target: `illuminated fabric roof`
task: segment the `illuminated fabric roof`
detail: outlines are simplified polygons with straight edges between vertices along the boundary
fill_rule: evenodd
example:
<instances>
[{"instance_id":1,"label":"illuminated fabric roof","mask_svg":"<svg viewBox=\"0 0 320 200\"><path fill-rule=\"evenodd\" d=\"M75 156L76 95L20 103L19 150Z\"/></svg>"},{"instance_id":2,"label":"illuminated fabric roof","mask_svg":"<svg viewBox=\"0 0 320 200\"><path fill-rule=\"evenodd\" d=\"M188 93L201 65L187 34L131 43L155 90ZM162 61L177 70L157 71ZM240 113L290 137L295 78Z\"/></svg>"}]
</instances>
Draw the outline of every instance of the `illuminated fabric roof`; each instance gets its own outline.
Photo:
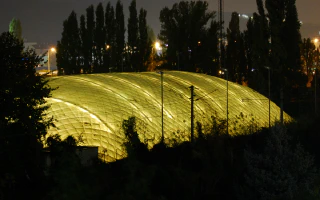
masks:
<instances>
[{"instance_id":1,"label":"illuminated fabric roof","mask_svg":"<svg viewBox=\"0 0 320 200\"><path fill-rule=\"evenodd\" d=\"M160 141L161 137L161 87L160 74L155 72L147 72L143 73L115 73L62 76L50 78L49 85L54 88L59 87L52 92L52 97L47 100L51 106L48 112L49 116L54 116L56 128L49 128L49 134L60 134L63 139L69 135L76 137L82 136L83 141L82 145L91 145L100 147L99 151L105 153L109 160L120 158L125 155L123 148L124 135L121 129L122 121L130 116L135 116L137 120L137 126L140 139L152 145ZM211 116L215 114L221 118L226 118L226 80L204 74L175 71L166 71L163 76L164 98L164 134L166 139L189 140L190 136L190 86L195 85L194 119L204 124L210 124ZM253 117L259 127L268 127L268 98L246 87L228 81L229 87L228 91L229 123L229 133L234 134L232 126L237 117L242 112L244 116L251 116L242 118L241 123L250 123ZM279 108L271 101L271 119L272 123L279 118ZM290 120L289 116L285 113L284 120Z\"/></svg>"}]
</instances>

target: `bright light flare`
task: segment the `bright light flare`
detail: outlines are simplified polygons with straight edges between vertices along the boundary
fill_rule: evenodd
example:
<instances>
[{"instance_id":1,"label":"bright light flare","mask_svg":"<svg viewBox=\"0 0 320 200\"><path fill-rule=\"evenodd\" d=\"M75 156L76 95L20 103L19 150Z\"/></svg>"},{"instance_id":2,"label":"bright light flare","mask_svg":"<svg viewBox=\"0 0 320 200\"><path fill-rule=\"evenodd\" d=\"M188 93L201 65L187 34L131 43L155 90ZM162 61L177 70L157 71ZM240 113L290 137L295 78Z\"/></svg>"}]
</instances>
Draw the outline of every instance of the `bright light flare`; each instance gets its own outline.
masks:
<instances>
[{"instance_id":1,"label":"bright light flare","mask_svg":"<svg viewBox=\"0 0 320 200\"><path fill-rule=\"evenodd\" d=\"M159 42L156 42L155 45L156 50L161 50L161 47Z\"/></svg>"}]
</instances>

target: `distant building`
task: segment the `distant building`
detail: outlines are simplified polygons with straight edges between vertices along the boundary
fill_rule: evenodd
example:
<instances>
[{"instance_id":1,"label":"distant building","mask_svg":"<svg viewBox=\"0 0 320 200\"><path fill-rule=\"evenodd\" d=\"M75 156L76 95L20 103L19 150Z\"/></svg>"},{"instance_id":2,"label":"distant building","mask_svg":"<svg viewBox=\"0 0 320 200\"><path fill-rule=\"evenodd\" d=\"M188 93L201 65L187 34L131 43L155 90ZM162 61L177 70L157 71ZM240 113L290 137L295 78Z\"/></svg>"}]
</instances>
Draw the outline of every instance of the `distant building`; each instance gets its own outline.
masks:
<instances>
[{"instance_id":1,"label":"distant building","mask_svg":"<svg viewBox=\"0 0 320 200\"><path fill-rule=\"evenodd\" d=\"M43 56L43 60L40 62L39 66L37 66L36 70L38 74L42 75L47 74L51 76L57 74L56 51L51 51L50 48L47 48L48 45L39 45L38 43L34 42L26 42L24 43L25 49L31 49L35 50L36 54L40 56ZM49 70L51 73L48 74Z\"/></svg>"}]
</instances>

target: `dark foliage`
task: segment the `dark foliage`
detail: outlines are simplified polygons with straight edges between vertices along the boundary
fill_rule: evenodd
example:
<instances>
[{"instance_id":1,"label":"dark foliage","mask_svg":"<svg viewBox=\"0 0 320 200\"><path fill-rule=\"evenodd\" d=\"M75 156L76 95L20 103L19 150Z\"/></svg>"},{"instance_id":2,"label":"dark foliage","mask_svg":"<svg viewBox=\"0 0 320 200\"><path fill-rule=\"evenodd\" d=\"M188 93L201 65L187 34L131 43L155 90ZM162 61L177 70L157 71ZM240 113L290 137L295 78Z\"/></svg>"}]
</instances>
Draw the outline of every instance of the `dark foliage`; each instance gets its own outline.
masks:
<instances>
[{"instance_id":1,"label":"dark foliage","mask_svg":"<svg viewBox=\"0 0 320 200\"><path fill-rule=\"evenodd\" d=\"M99 3L96 9L95 16L96 14L96 24L94 32L94 41L95 43L93 47L94 51L94 61L93 72L106 72L107 70L108 69L104 68L103 60L103 56L105 53L106 49L105 34L106 36L105 23L105 18L104 9L102 3Z\"/></svg>"},{"instance_id":2,"label":"dark foliage","mask_svg":"<svg viewBox=\"0 0 320 200\"><path fill-rule=\"evenodd\" d=\"M161 10L160 15L161 28L159 38L168 46L166 54L168 64L171 69L187 71L202 71L206 73L213 70L205 71L200 66L199 60L196 60L200 53L209 53L208 45L206 50L202 48L206 47L202 45L206 39L208 29L207 25L210 20L214 18L215 12L208 11L208 3L205 1L183 1L174 4L171 9L166 7ZM209 37L217 37L216 33ZM213 64L211 59L211 63L207 63L213 67ZM217 46L213 47L217 49Z\"/></svg>"},{"instance_id":3,"label":"dark foliage","mask_svg":"<svg viewBox=\"0 0 320 200\"><path fill-rule=\"evenodd\" d=\"M208 130L201 128L201 123L197 124L199 134L194 143L186 142L178 144L168 144L161 142L157 144L149 151L139 138L134 116L123 121L122 127L127 139L124 145L128 153L128 157L112 163L98 163L93 166L85 168L79 165L77 157L73 157L67 152L72 152L74 142L61 141L57 138L52 138L48 141L54 155L59 155L60 165L54 168L54 183L51 187L49 199L166 199L269 199L318 199L319 195L317 191L319 176L314 163L319 163L319 154L316 148L320 141L315 139L320 135L312 130L309 124L292 123L286 127L277 125L270 130L264 129L252 134L232 136L225 134L224 120L213 119L213 123ZM306 149L317 154L314 158L304 149ZM68 185L73 185L72 189L68 189Z\"/></svg>"},{"instance_id":4,"label":"dark foliage","mask_svg":"<svg viewBox=\"0 0 320 200\"><path fill-rule=\"evenodd\" d=\"M115 70L118 71L124 71L124 57L125 39L125 31L126 33L125 25L123 9L123 5L120 0L118 0L116 4L115 15L115 51L116 63Z\"/></svg>"},{"instance_id":5,"label":"dark foliage","mask_svg":"<svg viewBox=\"0 0 320 200\"><path fill-rule=\"evenodd\" d=\"M57 59L58 73L61 74L79 74L81 70L81 60L79 59L81 54L81 42L79 32L77 17L76 12L72 11L67 20L64 21L63 26L63 31L61 41L58 41L57 48L57 53L56 55Z\"/></svg>"},{"instance_id":6,"label":"dark foliage","mask_svg":"<svg viewBox=\"0 0 320 200\"><path fill-rule=\"evenodd\" d=\"M42 58L36 55L34 51L29 49L25 50L22 42L9 33L5 32L0 35L0 98L0 155L1 159L0 166L0 199L20 199L26 196L33 198L38 198L42 193L43 170L42 147L42 139L46 134L46 130L52 123L51 119L46 118L44 112L49 107L43 106L46 102L45 98L50 96L51 89L44 78L36 75L35 67L38 66ZM41 190L39 193L37 187Z\"/></svg>"}]
</instances>

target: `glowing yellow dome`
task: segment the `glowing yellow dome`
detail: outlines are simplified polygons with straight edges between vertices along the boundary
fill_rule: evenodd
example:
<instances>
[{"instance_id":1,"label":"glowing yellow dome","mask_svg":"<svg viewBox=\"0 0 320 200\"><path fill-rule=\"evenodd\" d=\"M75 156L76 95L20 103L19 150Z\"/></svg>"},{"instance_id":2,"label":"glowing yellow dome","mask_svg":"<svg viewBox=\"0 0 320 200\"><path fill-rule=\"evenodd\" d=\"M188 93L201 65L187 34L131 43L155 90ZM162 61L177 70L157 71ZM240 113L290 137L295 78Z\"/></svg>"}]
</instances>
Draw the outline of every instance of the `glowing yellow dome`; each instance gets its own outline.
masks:
<instances>
[{"instance_id":1,"label":"glowing yellow dome","mask_svg":"<svg viewBox=\"0 0 320 200\"><path fill-rule=\"evenodd\" d=\"M58 87L47 101L51 106L48 112L48 116L54 116L56 128L49 128L49 134L59 134L63 139L69 135L82 138L84 145L90 145L99 146L99 151L104 153L109 160L122 158L125 154L123 148L124 135L121 129L122 120L134 115L137 120L137 126L140 139L152 145L160 141L161 137L161 87L160 74L155 72L146 72L144 73L115 73L62 76L50 78L49 85L54 88ZM164 135L167 139L190 140L190 86L195 86L194 95L194 122L198 121L205 125L210 123L212 115L226 119L226 80L204 74L175 71L166 71L163 76L164 98ZM269 121L268 98L247 87L228 82L228 103L230 134L235 134L233 126L241 112L245 116L240 123L244 124L252 123L252 118L259 127L267 127ZM274 123L279 117L279 108L271 101L271 122ZM285 121L291 119L288 115L284 114Z\"/></svg>"}]
</instances>

